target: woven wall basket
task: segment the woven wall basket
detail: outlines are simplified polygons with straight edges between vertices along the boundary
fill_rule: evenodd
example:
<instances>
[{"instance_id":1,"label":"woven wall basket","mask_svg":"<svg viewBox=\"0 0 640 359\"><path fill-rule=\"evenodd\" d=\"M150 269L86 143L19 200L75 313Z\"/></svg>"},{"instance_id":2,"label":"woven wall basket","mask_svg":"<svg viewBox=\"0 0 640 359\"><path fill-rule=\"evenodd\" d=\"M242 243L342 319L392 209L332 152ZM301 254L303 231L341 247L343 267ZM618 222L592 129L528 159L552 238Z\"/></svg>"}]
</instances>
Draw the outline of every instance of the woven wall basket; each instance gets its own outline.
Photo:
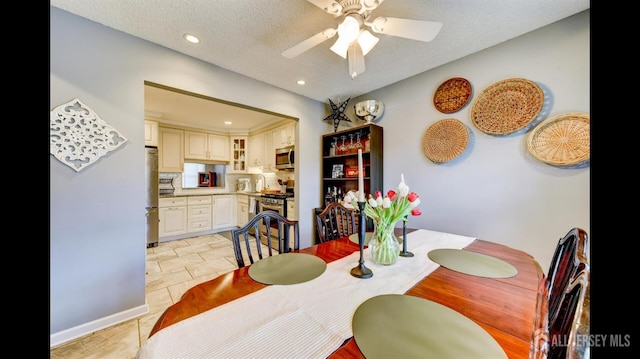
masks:
<instances>
[{"instance_id":1,"label":"woven wall basket","mask_svg":"<svg viewBox=\"0 0 640 359\"><path fill-rule=\"evenodd\" d=\"M498 82L488 87L477 96L471 111L471 120L475 127L488 134L499 135L504 135L519 131L531 123L541 112L544 101L544 94L541 88L535 83L529 80L520 78L513 78Z\"/></svg>"},{"instance_id":2,"label":"woven wall basket","mask_svg":"<svg viewBox=\"0 0 640 359\"><path fill-rule=\"evenodd\" d=\"M577 112L572 112L559 115L545 120L536 126L527 137L527 147L532 156L541 161L548 164L558 166L569 166L578 164L590 159L590 118L589 114Z\"/></svg>"},{"instance_id":3,"label":"woven wall basket","mask_svg":"<svg viewBox=\"0 0 640 359\"><path fill-rule=\"evenodd\" d=\"M465 150L469 142L469 132L467 127L459 120L451 118L441 120L433 124L426 130L422 140L422 144L423 152L427 158L436 163L442 163L450 161L461 155Z\"/></svg>"},{"instance_id":4,"label":"woven wall basket","mask_svg":"<svg viewBox=\"0 0 640 359\"><path fill-rule=\"evenodd\" d=\"M469 81L463 78L457 77L448 80L439 85L434 94L433 101L435 108L439 111L446 114L457 112L467 104L471 98L472 92L472 87Z\"/></svg>"}]
</instances>

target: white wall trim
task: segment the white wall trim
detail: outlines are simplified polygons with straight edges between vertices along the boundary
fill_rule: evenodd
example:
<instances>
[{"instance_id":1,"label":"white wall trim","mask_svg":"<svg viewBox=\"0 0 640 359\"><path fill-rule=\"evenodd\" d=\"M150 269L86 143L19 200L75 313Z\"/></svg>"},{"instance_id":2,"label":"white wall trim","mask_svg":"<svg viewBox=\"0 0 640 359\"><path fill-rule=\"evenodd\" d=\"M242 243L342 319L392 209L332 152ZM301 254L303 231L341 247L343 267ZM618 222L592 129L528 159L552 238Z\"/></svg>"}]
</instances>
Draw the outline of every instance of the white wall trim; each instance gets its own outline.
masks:
<instances>
[{"instance_id":1,"label":"white wall trim","mask_svg":"<svg viewBox=\"0 0 640 359\"><path fill-rule=\"evenodd\" d=\"M130 320L148 313L150 308L146 304L105 317L64 330L50 335L50 349L61 345L73 340L92 333L124 322Z\"/></svg>"}]
</instances>

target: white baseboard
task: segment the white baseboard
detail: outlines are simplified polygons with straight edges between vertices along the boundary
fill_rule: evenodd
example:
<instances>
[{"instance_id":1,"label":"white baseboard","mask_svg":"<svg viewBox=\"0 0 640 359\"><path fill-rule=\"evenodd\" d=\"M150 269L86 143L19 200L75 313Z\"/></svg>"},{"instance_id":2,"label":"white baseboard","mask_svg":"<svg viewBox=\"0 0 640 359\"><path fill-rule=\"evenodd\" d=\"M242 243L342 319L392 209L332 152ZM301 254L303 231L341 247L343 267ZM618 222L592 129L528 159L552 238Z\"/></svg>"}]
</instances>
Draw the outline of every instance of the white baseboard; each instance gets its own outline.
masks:
<instances>
[{"instance_id":1,"label":"white baseboard","mask_svg":"<svg viewBox=\"0 0 640 359\"><path fill-rule=\"evenodd\" d=\"M50 348L52 349L73 340L100 330L113 326L138 317L148 313L150 308L145 303L144 305L121 312L70 328L50 335Z\"/></svg>"}]
</instances>

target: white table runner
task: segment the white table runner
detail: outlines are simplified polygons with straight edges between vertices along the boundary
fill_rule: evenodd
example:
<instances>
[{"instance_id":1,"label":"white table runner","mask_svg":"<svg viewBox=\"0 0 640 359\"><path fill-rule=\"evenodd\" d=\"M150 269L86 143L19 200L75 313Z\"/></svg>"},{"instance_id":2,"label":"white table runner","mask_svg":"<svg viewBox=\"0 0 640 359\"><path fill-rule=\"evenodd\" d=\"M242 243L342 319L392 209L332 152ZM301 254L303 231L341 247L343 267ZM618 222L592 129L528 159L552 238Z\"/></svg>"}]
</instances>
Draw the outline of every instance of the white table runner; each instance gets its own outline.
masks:
<instances>
[{"instance_id":1,"label":"white table runner","mask_svg":"<svg viewBox=\"0 0 640 359\"><path fill-rule=\"evenodd\" d=\"M326 271L319 277L304 283L292 285L273 285L174 324L155 333L138 352L136 358L140 359L155 358L310 358L327 357L347 339L353 336L351 325L353 314L361 303L367 299L381 294L402 294L440 266L428 258L427 253L433 249L444 248L462 249L472 242L475 238L426 230L418 230L407 235L407 249L414 253L415 257L399 257L395 265L387 266L379 265L370 261L368 248L364 252L365 265L373 271L373 277L366 279L354 278L349 271L358 264L359 251L328 264Z\"/></svg>"}]
</instances>

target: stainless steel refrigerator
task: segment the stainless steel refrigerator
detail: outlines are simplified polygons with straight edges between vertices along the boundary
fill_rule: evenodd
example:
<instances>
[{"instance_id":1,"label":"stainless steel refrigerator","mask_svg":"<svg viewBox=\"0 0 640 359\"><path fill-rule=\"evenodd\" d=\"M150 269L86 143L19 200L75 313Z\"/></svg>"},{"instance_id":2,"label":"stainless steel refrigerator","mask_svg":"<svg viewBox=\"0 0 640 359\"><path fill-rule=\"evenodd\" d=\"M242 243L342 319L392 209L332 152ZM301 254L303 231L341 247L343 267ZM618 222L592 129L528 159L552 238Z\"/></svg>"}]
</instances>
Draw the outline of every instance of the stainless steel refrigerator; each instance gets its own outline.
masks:
<instances>
[{"instance_id":1,"label":"stainless steel refrigerator","mask_svg":"<svg viewBox=\"0 0 640 359\"><path fill-rule=\"evenodd\" d=\"M158 200L159 194L158 149L154 147L145 147L146 157L145 170L146 186L147 186L145 214L146 218L146 228L147 248L157 246L159 239L159 217Z\"/></svg>"}]
</instances>

